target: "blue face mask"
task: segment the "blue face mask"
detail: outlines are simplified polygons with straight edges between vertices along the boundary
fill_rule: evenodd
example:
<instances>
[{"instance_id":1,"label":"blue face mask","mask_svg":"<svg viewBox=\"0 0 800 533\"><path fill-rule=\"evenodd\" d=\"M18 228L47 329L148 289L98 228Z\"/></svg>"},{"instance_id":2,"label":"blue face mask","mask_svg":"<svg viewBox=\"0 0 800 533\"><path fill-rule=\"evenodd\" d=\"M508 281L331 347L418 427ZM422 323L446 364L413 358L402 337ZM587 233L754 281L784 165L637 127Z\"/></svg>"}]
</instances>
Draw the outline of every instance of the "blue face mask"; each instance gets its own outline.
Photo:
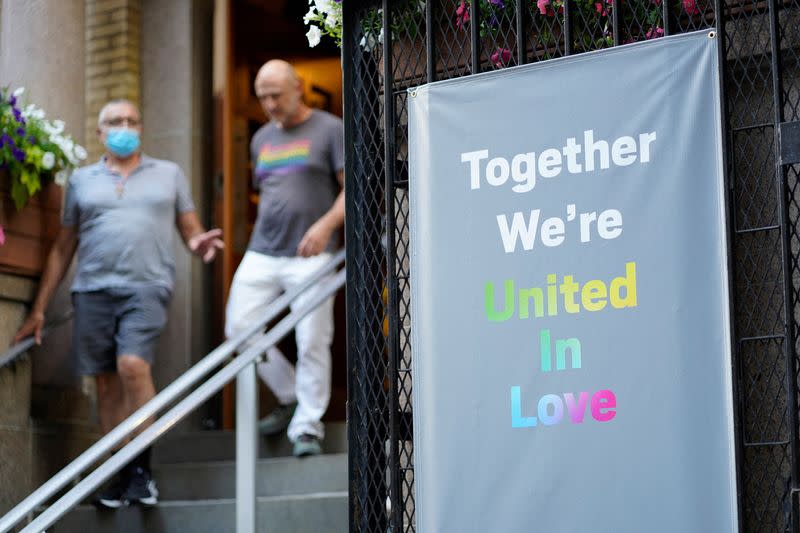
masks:
<instances>
[{"instance_id":1,"label":"blue face mask","mask_svg":"<svg viewBox=\"0 0 800 533\"><path fill-rule=\"evenodd\" d=\"M125 158L133 154L140 147L140 137L138 131L126 128L111 128L107 133L105 145L110 152L119 157Z\"/></svg>"}]
</instances>

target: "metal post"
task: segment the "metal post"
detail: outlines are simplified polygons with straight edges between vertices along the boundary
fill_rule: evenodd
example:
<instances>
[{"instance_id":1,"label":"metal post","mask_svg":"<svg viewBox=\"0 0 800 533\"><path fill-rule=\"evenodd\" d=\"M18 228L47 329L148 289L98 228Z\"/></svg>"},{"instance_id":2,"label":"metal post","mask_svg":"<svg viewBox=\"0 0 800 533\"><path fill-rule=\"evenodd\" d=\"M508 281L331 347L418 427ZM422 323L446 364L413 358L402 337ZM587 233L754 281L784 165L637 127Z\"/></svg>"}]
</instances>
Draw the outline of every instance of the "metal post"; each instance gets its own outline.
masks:
<instances>
[{"instance_id":1,"label":"metal post","mask_svg":"<svg viewBox=\"0 0 800 533\"><path fill-rule=\"evenodd\" d=\"M480 10L480 2L477 0L473 0L470 4L470 15L471 61L471 73L473 74L480 73L481 69L480 65L481 51L480 28L481 15Z\"/></svg>"},{"instance_id":2,"label":"metal post","mask_svg":"<svg viewBox=\"0 0 800 533\"><path fill-rule=\"evenodd\" d=\"M436 81L436 44L434 18L434 2L428 1L425 5L426 51L427 73L427 82L430 83Z\"/></svg>"},{"instance_id":3,"label":"metal post","mask_svg":"<svg viewBox=\"0 0 800 533\"><path fill-rule=\"evenodd\" d=\"M573 20L574 16L573 12L575 8L573 0L566 0L564 3L564 25L563 29L564 33L564 53L568 56L573 53Z\"/></svg>"},{"instance_id":4,"label":"metal post","mask_svg":"<svg viewBox=\"0 0 800 533\"><path fill-rule=\"evenodd\" d=\"M783 274L784 322L785 337L783 346L786 366L786 408L788 412L791 466L789 504L789 522L794 533L800 531L800 520L796 494L800 485L800 447L798 431L797 373L794 323L795 321L792 270L791 224L789 218L789 194L787 183L788 175L781 159L780 125L784 120L784 90L782 82L782 55L780 43L780 26L777 2L773 0L768 0L769 10L774 121L775 177L777 181L778 201L781 230L781 249Z\"/></svg>"},{"instance_id":5,"label":"metal post","mask_svg":"<svg viewBox=\"0 0 800 533\"><path fill-rule=\"evenodd\" d=\"M516 35L517 57L517 64L521 65L527 62L527 35L525 30L526 24L526 15L528 11L526 2L522 0L517 0L515 8L516 18Z\"/></svg>"},{"instance_id":6,"label":"metal post","mask_svg":"<svg viewBox=\"0 0 800 533\"><path fill-rule=\"evenodd\" d=\"M662 24L665 36L673 35L673 28L671 16L672 9L671 0L663 0L662 7ZM721 37L720 28L724 28L724 20L717 24L718 35ZM715 0L715 14L719 21L723 13L716 11L717 5ZM722 40L720 40L720 48L724 44Z\"/></svg>"},{"instance_id":7,"label":"metal post","mask_svg":"<svg viewBox=\"0 0 800 533\"><path fill-rule=\"evenodd\" d=\"M389 487L388 494L391 505L391 511L389 519L389 531L402 531L402 494L399 474L398 423L397 376L399 344L398 334L399 328L397 292L399 292L396 268L396 214L395 210L396 174L395 96L394 92L392 54L386 52L383 57L384 81L384 145L385 177L384 196L386 215L386 279L388 291L387 312L389 323L387 344L388 354L389 406L388 413L389 425L388 432L389 444L387 451ZM392 15L389 0L383 0L383 28L392 28ZM386 46L392 50L391 31L385 31Z\"/></svg>"},{"instance_id":8,"label":"metal post","mask_svg":"<svg viewBox=\"0 0 800 533\"><path fill-rule=\"evenodd\" d=\"M717 47L718 77L721 110L720 119L723 144L722 161L726 193L725 209L729 297L732 390L734 417L734 428L737 498L738 533L743 533L745 520L743 500L744 486L742 467L744 460L744 432L742 427L743 413L743 402L739 399L744 397L745 390L741 383L740 360L741 349L738 337L736 321L737 313L735 293L737 277L735 255L735 246L737 237L736 216L736 198L734 170L731 164L733 157L733 139L730 133L729 115L730 111L727 96L726 44L728 37L725 30L724 0L714 0ZM665 36L672 35L673 29L669 0L663 0L663 21Z\"/></svg>"},{"instance_id":9,"label":"metal post","mask_svg":"<svg viewBox=\"0 0 800 533\"><path fill-rule=\"evenodd\" d=\"M258 388L255 362L249 364L237 375L236 382L236 533L256 533L256 480L258 445L257 424Z\"/></svg>"}]
</instances>

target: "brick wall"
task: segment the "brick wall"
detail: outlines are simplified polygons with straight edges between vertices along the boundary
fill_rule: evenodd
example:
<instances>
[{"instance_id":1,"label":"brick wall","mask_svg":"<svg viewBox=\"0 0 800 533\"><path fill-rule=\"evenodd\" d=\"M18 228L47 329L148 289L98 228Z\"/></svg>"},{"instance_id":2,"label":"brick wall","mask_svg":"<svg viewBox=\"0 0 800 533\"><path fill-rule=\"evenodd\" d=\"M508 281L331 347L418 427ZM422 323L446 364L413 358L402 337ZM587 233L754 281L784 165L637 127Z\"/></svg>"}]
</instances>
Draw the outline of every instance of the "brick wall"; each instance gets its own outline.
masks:
<instances>
[{"instance_id":1,"label":"brick wall","mask_svg":"<svg viewBox=\"0 0 800 533\"><path fill-rule=\"evenodd\" d=\"M86 120L85 124L86 142L90 162L96 159L104 152L96 137L98 112L107 101L116 98L128 98L139 105L141 97L141 0L86 0Z\"/></svg>"}]
</instances>

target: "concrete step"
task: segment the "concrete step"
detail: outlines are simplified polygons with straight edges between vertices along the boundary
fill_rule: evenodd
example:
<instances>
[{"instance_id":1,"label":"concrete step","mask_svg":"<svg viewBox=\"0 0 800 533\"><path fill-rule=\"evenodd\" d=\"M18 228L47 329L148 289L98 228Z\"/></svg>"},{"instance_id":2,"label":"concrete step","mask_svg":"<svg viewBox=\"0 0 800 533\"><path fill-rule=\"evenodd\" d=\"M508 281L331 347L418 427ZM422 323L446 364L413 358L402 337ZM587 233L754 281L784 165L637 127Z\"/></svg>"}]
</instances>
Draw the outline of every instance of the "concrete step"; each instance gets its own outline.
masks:
<instances>
[{"instance_id":1,"label":"concrete step","mask_svg":"<svg viewBox=\"0 0 800 533\"><path fill-rule=\"evenodd\" d=\"M165 436L163 440L155 443L153 450L153 464L181 463L186 462L193 463L211 461L230 461L235 459L235 431L201 431L178 434L174 436ZM322 443L323 453L328 454L338 454L347 452L347 431L345 422L326 423L325 429L326 435ZM287 457L292 455L292 445L288 440L285 433L271 437L260 437L259 442L259 458Z\"/></svg>"},{"instance_id":2,"label":"concrete step","mask_svg":"<svg viewBox=\"0 0 800 533\"><path fill-rule=\"evenodd\" d=\"M346 454L335 454L301 458L287 457L283 458L263 459L259 461L256 482L257 495L263 497L317 493L328 493L348 490L348 459ZM180 463L154 466L154 475L162 500L194 500L201 499L234 498L236 482L235 462Z\"/></svg>"},{"instance_id":3,"label":"concrete step","mask_svg":"<svg viewBox=\"0 0 800 533\"><path fill-rule=\"evenodd\" d=\"M183 501L165 501L150 509L143 509L139 507L124 508L114 511L99 511L90 506L81 506L69 513L51 528L48 533L213 533L235 532L235 499L215 500ZM346 492L331 492L300 495L257 498L257 531L271 533L345 533L348 529L348 505Z\"/></svg>"}]
</instances>

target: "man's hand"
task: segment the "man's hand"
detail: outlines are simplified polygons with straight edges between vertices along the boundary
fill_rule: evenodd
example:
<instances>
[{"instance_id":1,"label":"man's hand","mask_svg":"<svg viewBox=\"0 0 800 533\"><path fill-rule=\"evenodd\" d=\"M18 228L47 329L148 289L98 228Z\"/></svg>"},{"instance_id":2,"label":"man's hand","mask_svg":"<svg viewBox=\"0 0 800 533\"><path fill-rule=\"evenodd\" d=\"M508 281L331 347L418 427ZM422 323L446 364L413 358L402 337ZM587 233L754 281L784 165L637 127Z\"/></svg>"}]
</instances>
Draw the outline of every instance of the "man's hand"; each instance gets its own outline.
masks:
<instances>
[{"instance_id":1,"label":"man's hand","mask_svg":"<svg viewBox=\"0 0 800 533\"><path fill-rule=\"evenodd\" d=\"M41 345L41 336L45 321L44 313L38 312L32 312L19 329L14 338L13 343L14 345L31 335L34 335L36 345Z\"/></svg>"},{"instance_id":2,"label":"man's hand","mask_svg":"<svg viewBox=\"0 0 800 533\"><path fill-rule=\"evenodd\" d=\"M297 248L297 254L302 257L309 257L317 255L325 250L330 240L333 230L330 226L324 219L320 219L310 227L301 240Z\"/></svg>"},{"instance_id":3,"label":"man's hand","mask_svg":"<svg viewBox=\"0 0 800 533\"><path fill-rule=\"evenodd\" d=\"M202 258L205 263L208 263L214 259L218 251L224 249L224 243L220 238L222 234L222 229L213 229L206 232L198 234L190 238L187 243L188 247L192 253Z\"/></svg>"}]
</instances>

